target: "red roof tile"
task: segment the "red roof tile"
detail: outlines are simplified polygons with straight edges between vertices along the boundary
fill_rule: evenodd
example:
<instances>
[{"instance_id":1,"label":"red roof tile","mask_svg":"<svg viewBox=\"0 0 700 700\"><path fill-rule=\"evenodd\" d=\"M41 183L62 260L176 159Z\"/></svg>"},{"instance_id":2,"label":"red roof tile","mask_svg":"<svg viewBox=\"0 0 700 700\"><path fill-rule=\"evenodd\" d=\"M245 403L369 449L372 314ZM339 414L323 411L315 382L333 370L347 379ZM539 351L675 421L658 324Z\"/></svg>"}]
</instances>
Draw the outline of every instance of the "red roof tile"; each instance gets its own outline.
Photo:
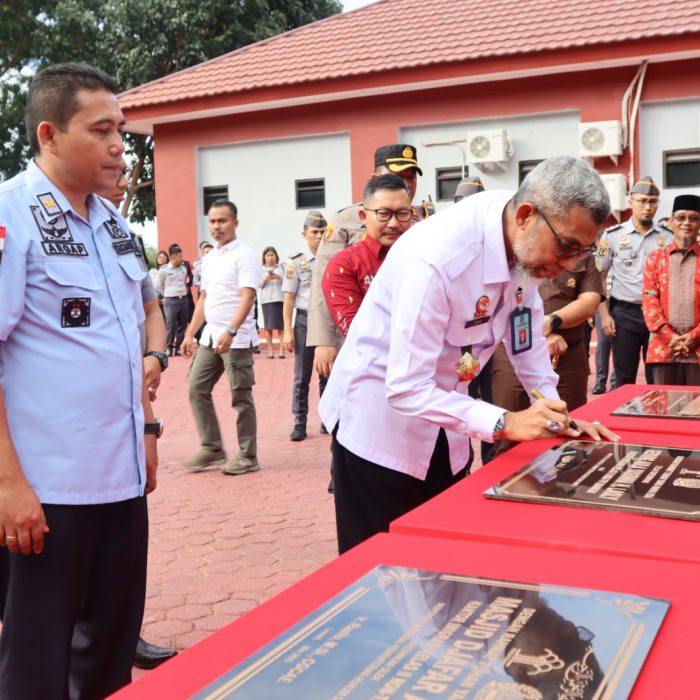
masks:
<instances>
[{"instance_id":1,"label":"red roof tile","mask_svg":"<svg viewBox=\"0 0 700 700\"><path fill-rule=\"evenodd\" d=\"M652 0L515 0L380 0L374 4L348 13L334 16L257 43L125 92L120 97L121 106L127 109L223 94L431 65L525 54L663 37L674 37L700 32L700 0L675 0L665 3Z\"/></svg>"}]
</instances>

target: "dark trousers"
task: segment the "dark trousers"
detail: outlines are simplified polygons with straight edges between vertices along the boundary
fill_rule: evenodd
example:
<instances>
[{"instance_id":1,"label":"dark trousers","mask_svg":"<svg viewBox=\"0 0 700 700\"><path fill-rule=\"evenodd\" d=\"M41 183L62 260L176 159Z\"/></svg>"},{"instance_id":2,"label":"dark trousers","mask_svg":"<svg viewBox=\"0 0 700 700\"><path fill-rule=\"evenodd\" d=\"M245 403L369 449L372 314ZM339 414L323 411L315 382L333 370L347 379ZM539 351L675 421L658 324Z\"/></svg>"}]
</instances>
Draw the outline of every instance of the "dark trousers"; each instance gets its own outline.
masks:
<instances>
[{"instance_id":1,"label":"dark trousers","mask_svg":"<svg viewBox=\"0 0 700 700\"><path fill-rule=\"evenodd\" d=\"M477 376L470 382L468 389L469 396L473 398L478 398L492 404L494 404L492 384L492 357L481 370ZM495 448L494 444L482 440L480 449L482 464L486 464L495 457Z\"/></svg>"},{"instance_id":2,"label":"dark trousers","mask_svg":"<svg viewBox=\"0 0 700 700\"><path fill-rule=\"evenodd\" d=\"M165 297L164 304L165 318L167 330L167 348L173 347L179 350L184 338L185 331L190 317L190 299L186 296L181 297Z\"/></svg>"},{"instance_id":3,"label":"dark trousers","mask_svg":"<svg viewBox=\"0 0 700 700\"><path fill-rule=\"evenodd\" d=\"M131 681L131 667L142 621L145 597L148 527L146 497L114 503L82 506L43 505L50 532L46 535L44 552L39 555L10 554L5 548L0 550L0 569L6 576L0 581L3 624L0 636L0 698L10 700L101 700Z\"/></svg>"},{"instance_id":4,"label":"dark trousers","mask_svg":"<svg viewBox=\"0 0 700 700\"><path fill-rule=\"evenodd\" d=\"M388 532L390 523L397 518L429 500L468 475L472 459L471 454L467 465L454 476L451 471L448 442L444 430L440 429L426 477L424 481L401 472L378 465L355 455L337 441L335 430L332 440L333 470L335 486L335 506L338 547L341 554L379 532Z\"/></svg>"},{"instance_id":5,"label":"dark trousers","mask_svg":"<svg viewBox=\"0 0 700 700\"><path fill-rule=\"evenodd\" d=\"M651 368L654 380L653 384L662 385L700 386L700 365L693 363L650 363L649 367Z\"/></svg>"},{"instance_id":6,"label":"dark trousers","mask_svg":"<svg viewBox=\"0 0 700 700\"><path fill-rule=\"evenodd\" d=\"M612 347L611 338L605 335L602 329L600 314L597 312L595 316L595 323L597 342L595 357L595 363L596 371L595 384L600 385L604 387L608 382L610 358ZM615 380L615 373L613 372L610 383L612 387L616 387Z\"/></svg>"},{"instance_id":7,"label":"dark trousers","mask_svg":"<svg viewBox=\"0 0 700 700\"><path fill-rule=\"evenodd\" d=\"M614 300L612 314L615 323L616 335L612 339L613 363L615 374L615 386L619 387L625 384L635 384L639 367L640 355L646 357L649 336L649 332L644 321L641 305L636 305ZM647 383L654 383L650 368L645 366L645 374Z\"/></svg>"},{"instance_id":8,"label":"dark trousers","mask_svg":"<svg viewBox=\"0 0 700 700\"><path fill-rule=\"evenodd\" d=\"M307 315L306 311L297 310L294 328L294 378L292 402L292 412L295 418L295 423L306 425L308 413L308 400L310 383L313 371L314 353L314 347L306 347L307 327ZM322 395L327 382L327 378L319 375L319 395Z\"/></svg>"}]
</instances>

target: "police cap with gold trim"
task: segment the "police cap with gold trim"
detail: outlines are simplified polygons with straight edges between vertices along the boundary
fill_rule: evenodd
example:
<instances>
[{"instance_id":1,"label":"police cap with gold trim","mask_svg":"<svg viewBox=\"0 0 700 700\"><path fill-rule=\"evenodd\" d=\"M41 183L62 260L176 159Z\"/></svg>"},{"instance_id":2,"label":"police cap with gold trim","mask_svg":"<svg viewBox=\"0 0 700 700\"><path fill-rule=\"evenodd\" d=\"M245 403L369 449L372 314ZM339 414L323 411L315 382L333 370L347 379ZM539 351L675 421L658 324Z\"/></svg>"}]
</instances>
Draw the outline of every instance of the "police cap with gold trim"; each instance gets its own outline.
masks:
<instances>
[{"instance_id":1,"label":"police cap with gold trim","mask_svg":"<svg viewBox=\"0 0 700 700\"><path fill-rule=\"evenodd\" d=\"M375 152L374 165L375 169L381 166L388 168L392 173L399 173L412 168L416 170L419 175L422 175L422 170L418 167L417 160L417 151L414 146L407 144L391 144L378 147Z\"/></svg>"},{"instance_id":2,"label":"police cap with gold trim","mask_svg":"<svg viewBox=\"0 0 700 700\"><path fill-rule=\"evenodd\" d=\"M660 192L656 184L651 176L642 176L634 185L629 194L640 194L650 196L659 196Z\"/></svg>"},{"instance_id":3,"label":"police cap with gold trim","mask_svg":"<svg viewBox=\"0 0 700 700\"><path fill-rule=\"evenodd\" d=\"M303 226L310 228L321 228L325 229L327 225L326 219L320 211L314 210L310 210L307 214L304 220Z\"/></svg>"}]
</instances>

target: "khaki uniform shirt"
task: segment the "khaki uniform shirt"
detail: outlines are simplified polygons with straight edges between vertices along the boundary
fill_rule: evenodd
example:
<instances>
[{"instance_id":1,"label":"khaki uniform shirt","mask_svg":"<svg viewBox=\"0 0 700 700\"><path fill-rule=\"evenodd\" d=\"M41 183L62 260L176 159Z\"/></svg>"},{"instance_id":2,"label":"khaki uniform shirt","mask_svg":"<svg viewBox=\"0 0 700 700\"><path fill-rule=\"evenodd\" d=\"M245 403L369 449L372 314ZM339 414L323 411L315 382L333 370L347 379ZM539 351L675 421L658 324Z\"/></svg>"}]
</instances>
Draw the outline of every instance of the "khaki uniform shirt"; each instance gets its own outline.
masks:
<instances>
[{"instance_id":1,"label":"khaki uniform shirt","mask_svg":"<svg viewBox=\"0 0 700 700\"><path fill-rule=\"evenodd\" d=\"M579 295L588 292L598 293L603 301L606 296L601 273L597 270L594 258L590 256L584 259L579 260L571 272L563 271L553 279L548 279L541 283L539 290L543 302L545 315L554 313L577 299ZM585 321L577 326L570 328L560 328L555 332L563 337L567 343L583 340Z\"/></svg>"},{"instance_id":2,"label":"khaki uniform shirt","mask_svg":"<svg viewBox=\"0 0 700 700\"><path fill-rule=\"evenodd\" d=\"M317 252L314 265L314 273L312 277L308 313L307 347L314 347L319 345L338 346L342 345L342 336L336 327L325 301L321 284L327 264L334 255L359 240L365 229L364 224L360 221L359 214L362 204L358 203L341 210L334 214L324 233L323 238Z\"/></svg>"}]
</instances>

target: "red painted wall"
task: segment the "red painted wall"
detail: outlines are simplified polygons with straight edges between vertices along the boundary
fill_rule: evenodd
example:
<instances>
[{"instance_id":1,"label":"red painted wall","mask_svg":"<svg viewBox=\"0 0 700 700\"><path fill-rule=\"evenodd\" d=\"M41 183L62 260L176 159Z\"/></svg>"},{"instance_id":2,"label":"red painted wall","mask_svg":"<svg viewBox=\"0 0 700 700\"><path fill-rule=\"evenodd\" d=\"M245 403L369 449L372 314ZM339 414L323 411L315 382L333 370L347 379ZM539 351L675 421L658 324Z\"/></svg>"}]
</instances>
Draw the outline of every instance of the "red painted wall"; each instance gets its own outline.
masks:
<instances>
[{"instance_id":1,"label":"red painted wall","mask_svg":"<svg viewBox=\"0 0 700 700\"><path fill-rule=\"evenodd\" d=\"M155 132L156 202L158 217L159 246L163 248L175 241L181 243L189 260L196 257L198 191L196 187L196 147L220 144L337 132L350 132L353 200L357 200L373 167L373 152L378 145L396 141L401 127L576 109L580 111L582 121L619 119L623 94L636 72L636 67L625 67L428 90L260 112L157 126ZM653 64L648 69L642 99L648 101L700 95L700 60ZM608 158L595 164L603 172L627 172L629 165L628 155L624 155L616 168Z\"/></svg>"}]
</instances>

